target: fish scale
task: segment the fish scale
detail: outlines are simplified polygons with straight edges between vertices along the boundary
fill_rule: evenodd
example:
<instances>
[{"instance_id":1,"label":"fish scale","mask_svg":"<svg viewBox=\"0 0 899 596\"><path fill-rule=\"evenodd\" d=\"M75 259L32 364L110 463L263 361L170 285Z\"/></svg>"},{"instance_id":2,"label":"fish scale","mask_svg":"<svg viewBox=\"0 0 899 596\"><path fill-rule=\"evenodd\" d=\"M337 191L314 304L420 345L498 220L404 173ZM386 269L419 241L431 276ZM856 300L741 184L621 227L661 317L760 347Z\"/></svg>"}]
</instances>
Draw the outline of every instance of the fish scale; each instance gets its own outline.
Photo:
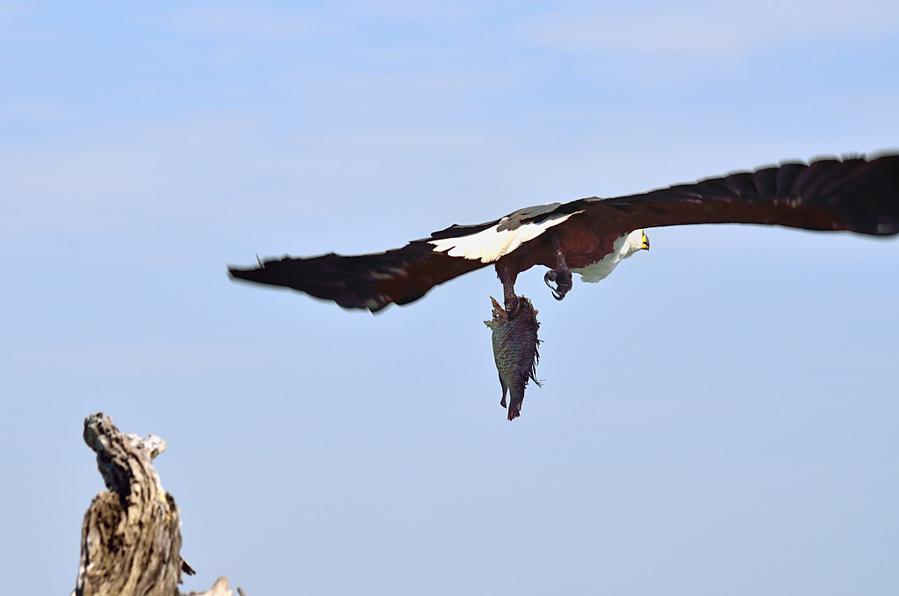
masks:
<instances>
[{"instance_id":1,"label":"fish scale","mask_svg":"<svg viewBox=\"0 0 899 596\"><path fill-rule=\"evenodd\" d=\"M538 348L540 341L537 335L539 324L536 317L537 312L527 297L519 296L519 307L515 316L511 317L496 300L491 297L493 307L492 320L485 321L485 325L491 329L494 357L502 390L501 406L506 407L506 393L510 397L507 409L507 420L512 420L520 415L524 394L528 383L531 379L540 387L540 383L536 378L536 367L539 360Z\"/></svg>"}]
</instances>

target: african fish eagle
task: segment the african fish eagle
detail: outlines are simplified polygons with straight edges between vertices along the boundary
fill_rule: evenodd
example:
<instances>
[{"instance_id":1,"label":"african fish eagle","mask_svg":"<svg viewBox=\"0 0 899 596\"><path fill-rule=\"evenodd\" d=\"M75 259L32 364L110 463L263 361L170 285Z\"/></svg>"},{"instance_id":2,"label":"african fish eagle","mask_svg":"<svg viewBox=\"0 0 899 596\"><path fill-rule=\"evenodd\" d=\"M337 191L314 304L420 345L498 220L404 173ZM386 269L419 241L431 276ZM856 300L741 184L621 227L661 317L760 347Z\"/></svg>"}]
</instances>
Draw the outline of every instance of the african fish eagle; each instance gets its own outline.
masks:
<instances>
[{"instance_id":1,"label":"african fish eagle","mask_svg":"<svg viewBox=\"0 0 899 596\"><path fill-rule=\"evenodd\" d=\"M292 288L346 307L378 311L391 304L406 305L424 296L431 288L463 274L493 264L503 287L506 310L513 316L519 307L514 285L518 274L538 264L549 268L543 279L560 301L572 287L572 272L579 273L584 281L596 282L607 276L621 260L650 247L645 228L690 224L735 223L774 225L822 231L846 231L883 237L899 233L899 154L874 157L828 158L805 163L785 162L779 165L655 190L645 193L604 199L593 197L520 209L501 218L477 225L454 225L390 251L347 257L333 253L307 258L284 257L264 260L251 268L228 268L232 277L258 283Z\"/></svg>"}]
</instances>

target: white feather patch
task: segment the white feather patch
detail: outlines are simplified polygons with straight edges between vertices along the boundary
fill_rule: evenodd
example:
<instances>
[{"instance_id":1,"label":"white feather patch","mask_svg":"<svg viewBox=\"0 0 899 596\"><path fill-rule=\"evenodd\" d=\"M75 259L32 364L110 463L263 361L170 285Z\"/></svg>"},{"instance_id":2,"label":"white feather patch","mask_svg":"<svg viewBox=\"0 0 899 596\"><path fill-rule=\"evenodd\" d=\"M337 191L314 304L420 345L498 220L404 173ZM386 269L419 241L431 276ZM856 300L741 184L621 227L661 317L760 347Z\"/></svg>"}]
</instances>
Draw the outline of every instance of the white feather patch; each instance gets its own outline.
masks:
<instances>
[{"instance_id":1,"label":"white feather patch","mask_svg":"<svg viewBox=\"0 0 899 596\"><path fill-rule=\"evenodd\" d=\"M453 257L461 257L471 260L479 260L483 263L493 262L517 249L524 243L534 239L550 228L564 222L572 216L584 211L550 217L539 223L526 223L513 230L498 230L499 226L503 224L507 218L503 218L496 226L477 233L464 236L433 240L428 241L434 246L434 252L444 252Z\"/></svg>"},{"instance_id":2,"label":"white feather patch","mask_svg":"<svg viewBox=\"0 0 899 596\"><path fill-rule=\"evenodd\" d=\"M613 252L606 255L600 260L582 268L572 269L573 272L580 274L583 282L595 283L600 281L609 275L621 261L630 256L637 250L633 245L637 235L642 236L642 230L637 230L616 239L613 244Z\"/></svg>"}]
</instances>

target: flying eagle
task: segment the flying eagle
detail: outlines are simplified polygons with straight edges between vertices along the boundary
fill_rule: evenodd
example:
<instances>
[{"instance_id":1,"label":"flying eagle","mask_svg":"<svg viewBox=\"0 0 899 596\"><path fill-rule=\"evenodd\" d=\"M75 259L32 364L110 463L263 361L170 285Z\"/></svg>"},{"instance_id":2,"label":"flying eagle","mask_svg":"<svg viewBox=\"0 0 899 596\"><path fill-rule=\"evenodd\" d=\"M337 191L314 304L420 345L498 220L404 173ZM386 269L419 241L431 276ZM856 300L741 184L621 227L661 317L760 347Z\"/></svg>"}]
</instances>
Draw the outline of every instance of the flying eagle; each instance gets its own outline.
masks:
<instances>
[{"instance_id":1,"label":"flying eagle","mask_svg":"<svg viewBox=\"0 0 899 596\"><path fill-rule=\"evenodd\" d=\"M478 225L454 225L397 249L357 256L344 256L332 253L308 258L267 259L250 268L229 267L230 275L237 279L296 289L318 298L332 300L343 307L378 311L391 304L406 305L424 296L432 288L462 274L493 264L502 284L506 310L511 318L519 311L519 298L513 289L518 274L540 264L548 268L543 278L558 301L572 288L572 273L579 273L585 282L598 282L610 274L620 261L651 246L644 229L672 225L724 223L764 224L823 231L846 231L883 237L899 233L899 155L884 155L874 158L820 159L807 164L792 162L637 194L611 198L593 197L520 209L503 217Z\"/></svg>"}]
</instances>

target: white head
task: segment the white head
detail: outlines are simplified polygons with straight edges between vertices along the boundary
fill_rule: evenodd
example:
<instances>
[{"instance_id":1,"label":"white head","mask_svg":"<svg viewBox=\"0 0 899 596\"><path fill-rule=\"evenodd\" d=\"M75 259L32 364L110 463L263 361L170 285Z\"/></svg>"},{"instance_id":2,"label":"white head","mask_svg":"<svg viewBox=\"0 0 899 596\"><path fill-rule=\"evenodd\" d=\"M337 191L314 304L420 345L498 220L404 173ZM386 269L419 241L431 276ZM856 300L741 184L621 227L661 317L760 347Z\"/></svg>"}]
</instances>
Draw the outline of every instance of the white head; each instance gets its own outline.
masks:
<instances>
[{"instance_id":1,"label":"white head","mask_svg":"<svg viewBox=\"0 0 899 596\"><path fill-rule=\"evenodd\" d=\"M640 229L641 230L635 230L629 233L625 244L626 250L624 257L628 257L641 250L650 250L650 245L649 240L644 230Z\"/></svg>"}]
</instances>

